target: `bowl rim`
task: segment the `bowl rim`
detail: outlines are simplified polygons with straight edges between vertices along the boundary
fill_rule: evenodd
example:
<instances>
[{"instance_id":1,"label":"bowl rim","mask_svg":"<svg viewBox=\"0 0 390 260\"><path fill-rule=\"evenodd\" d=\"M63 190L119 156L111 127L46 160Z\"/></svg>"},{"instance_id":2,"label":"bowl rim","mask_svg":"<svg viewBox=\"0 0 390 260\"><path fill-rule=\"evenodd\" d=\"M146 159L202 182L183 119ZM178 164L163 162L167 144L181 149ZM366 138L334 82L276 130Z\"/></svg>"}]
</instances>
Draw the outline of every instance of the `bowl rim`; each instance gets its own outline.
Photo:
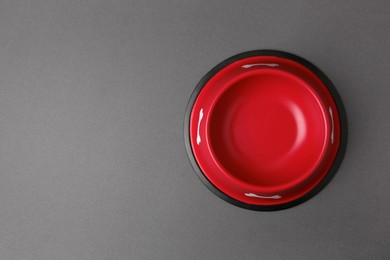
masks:
<instances>
[{"instance_id":1,"label":"bowl rim","mask_svg":"<svg viewBox=\"0 0 390 260\"><path fill-rule=\"evenodd\" d=\"M263 49L265 50L256 50L240 53L229 58L223 61L210 70L206 75L201 78L191 95L186 108L184 124L184 138L185 146L189 161L197 175L206 187L217 196L234 205L246 209L260 211L270 211L286 209L300 204L311 198L321 191L330 181L334 176L341 164L346 150L347 142L347 119L345 109L339 94L333 84L325 74L318 68L310 62L296 55L287 52L275 50ZM338 111L340 120L340 143L336 155L330 168L320 182L312 189L303 195L293 200L281 204L267 205L258 205L245 203L229 196L220 190L205 176L197 162L193 152L190 137L190 122L192 109L199 94L208 81L217 73L222 69L236 61L254 56L273 56L288 59L296 62L307 68L319 78L328 90L334 101Z\"/></svg>"}]
</instances>

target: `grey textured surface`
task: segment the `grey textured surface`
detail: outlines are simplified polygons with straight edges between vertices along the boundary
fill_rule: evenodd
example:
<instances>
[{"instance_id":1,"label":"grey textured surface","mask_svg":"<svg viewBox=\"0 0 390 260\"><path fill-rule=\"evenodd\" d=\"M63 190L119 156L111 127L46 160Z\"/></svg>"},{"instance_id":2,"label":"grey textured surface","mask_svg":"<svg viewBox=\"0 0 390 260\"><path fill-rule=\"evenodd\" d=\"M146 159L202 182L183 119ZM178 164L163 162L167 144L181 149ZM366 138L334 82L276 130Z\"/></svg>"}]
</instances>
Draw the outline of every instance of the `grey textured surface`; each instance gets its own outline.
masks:
<instances>
[{"instance_id":1,"label":"grey textured surface","mask_svg":"<svg viewBox=\"0 0 390 260\"><path fill-rule=\"evenodd\" d=\"M2 0L0 7L0 259L261 259L390 259L390 221L390 162L390 86L390 2L386 1L204 1L26 1ZM183 144L182 125L187 101L198 80L213 66L228 57L240 52L266 48L288 51L306 58L321 68L336 85L345 104L349 121L349 144L343 164L333 181L316 197L297 207L277 212L254 212L235 207L213 195L199 180L188 162Z\"/></svg>"}]
</instances>

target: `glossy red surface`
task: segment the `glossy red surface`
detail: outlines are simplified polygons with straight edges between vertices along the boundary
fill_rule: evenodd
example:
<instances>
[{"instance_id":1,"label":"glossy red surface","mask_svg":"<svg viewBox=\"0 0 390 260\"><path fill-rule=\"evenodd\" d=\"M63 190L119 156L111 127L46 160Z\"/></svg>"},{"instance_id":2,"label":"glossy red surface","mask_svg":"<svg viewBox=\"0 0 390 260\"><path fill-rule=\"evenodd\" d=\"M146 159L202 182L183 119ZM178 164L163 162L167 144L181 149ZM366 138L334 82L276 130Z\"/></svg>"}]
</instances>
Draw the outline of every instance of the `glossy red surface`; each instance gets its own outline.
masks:
<instances>
[{"instance_id":1,"label":"glossy red surface","mask_svg":"<svg viewBox=\"0 0 390 260\"><path fill-rule=\"evenodd\" d=\"M336 155L340 139L340 126L337 108L328 90L321 80L311 71L297 62L275 56L257 56L243 59L230 64L215 74L204 86L193 105L190 121L190 140L195 159L207 179L222 192L235 199L248 204L261 205L274 205L289 202L304 195L312 189L324 178Z\"/></svg>"}]
</instances>

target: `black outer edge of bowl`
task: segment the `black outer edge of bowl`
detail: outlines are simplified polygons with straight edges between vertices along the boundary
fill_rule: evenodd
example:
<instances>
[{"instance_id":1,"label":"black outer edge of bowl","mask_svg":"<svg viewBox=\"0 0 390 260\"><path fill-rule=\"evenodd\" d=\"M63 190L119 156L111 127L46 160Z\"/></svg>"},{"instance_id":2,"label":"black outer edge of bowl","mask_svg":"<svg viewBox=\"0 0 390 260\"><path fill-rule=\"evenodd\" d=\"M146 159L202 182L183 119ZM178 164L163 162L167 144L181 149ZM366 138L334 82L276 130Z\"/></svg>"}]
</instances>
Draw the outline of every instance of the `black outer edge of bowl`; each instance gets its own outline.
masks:
<instances>
[{"instance_id":1,"label":"black outer edge of bowl","mask_svg":"<svg viewBox=\"0 0 390 260\"><path fill-rule=\"evenodd\" d=\"M272 211L286 209L301 204L314 196L318 193L331 181L341 164L346 150L348 130L346 114L343 104L338 92L331 81L329 79L321 70L307 60L293 54L281 51L273 50L255 50L238 54L227 59L217 65L206 74L198 83L189 100L185 114L184 127L184 138L187 155L192 166L197 175L207 188L219 197L228 202L239 207L251 210L260 211ZM332 95L337 107L340 119L340 144L336 156L330 169L323 179L311 190L302 196L292 201L285 203L265 206L261 205L248 204L235 199L224 193L211 183L203 173L198 164L193 153L190 141L189 129L191 112L196 99L204 86L215 74L228 65L238 60L255 56L274 56L289 59L299 63L313 72L324 84Z\"/></svg>"}]
</instances>

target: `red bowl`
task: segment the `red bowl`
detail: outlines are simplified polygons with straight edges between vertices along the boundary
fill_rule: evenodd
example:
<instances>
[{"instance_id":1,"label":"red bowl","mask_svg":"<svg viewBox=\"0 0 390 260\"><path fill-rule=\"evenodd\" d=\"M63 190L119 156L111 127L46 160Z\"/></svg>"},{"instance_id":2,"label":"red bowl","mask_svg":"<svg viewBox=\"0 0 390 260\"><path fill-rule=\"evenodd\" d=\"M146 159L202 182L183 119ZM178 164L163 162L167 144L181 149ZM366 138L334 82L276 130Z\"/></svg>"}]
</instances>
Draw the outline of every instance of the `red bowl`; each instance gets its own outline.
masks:
<instances>
[{"instance_id":1,"label":"red bowl","mask_svg":"<svg viewBox=\"0 0 390 260\"><path fill-rule=\"evenodd\" d=\"M287 208L298 204L317 194L332 178L341 162L345 150L347 133L345 112L339 95L328 78L315 66L302 58L281 51L261 50L243 53L230 58L216 66L200 81L191 97L187 110L185 124L185 140L188 155L195 170L202 181L213 192L230 203L249 209L258 210L275 210Z\"/></svg>"}]
</instances>

